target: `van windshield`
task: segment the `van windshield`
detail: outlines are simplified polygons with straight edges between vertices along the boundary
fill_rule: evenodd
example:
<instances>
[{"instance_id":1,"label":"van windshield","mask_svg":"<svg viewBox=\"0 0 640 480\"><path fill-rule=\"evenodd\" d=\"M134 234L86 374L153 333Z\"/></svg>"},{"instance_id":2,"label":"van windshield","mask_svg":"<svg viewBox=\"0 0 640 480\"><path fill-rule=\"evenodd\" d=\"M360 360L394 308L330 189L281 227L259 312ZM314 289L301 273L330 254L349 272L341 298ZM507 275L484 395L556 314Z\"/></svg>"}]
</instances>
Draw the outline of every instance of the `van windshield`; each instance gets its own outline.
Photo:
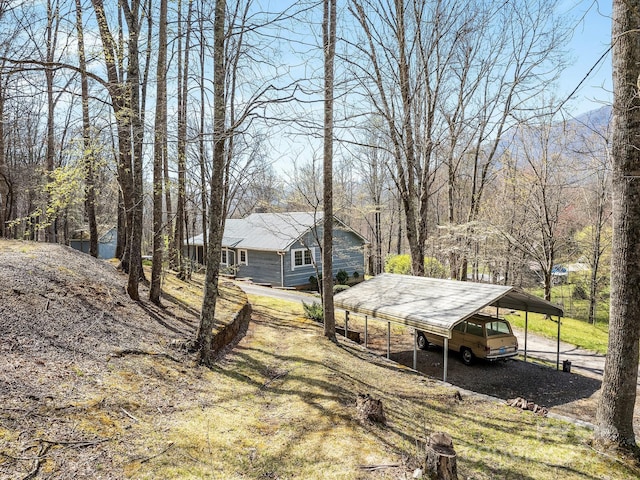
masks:
<instances>
[{"instance_id":1,"label":"van windshield","mask_svg":"<svg viewBox=\"0 0 640 480\"><path fill-rule=\"evenodd\" d=\"M486 332L487 336L493 336L497 335L510 334L511 332L507 323L507 322L499 320L486 323Z\"/></svg>"}]
</instances>

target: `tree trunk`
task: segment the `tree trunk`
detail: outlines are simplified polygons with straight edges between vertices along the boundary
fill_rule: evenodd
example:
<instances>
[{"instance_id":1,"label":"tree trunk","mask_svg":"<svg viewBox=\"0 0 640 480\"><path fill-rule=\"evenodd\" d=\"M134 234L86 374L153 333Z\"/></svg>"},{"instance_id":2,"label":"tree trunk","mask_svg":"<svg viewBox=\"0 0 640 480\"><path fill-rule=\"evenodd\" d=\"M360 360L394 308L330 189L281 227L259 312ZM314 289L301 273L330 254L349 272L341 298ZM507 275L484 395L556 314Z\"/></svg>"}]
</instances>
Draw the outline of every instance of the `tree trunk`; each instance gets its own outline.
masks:
<instances>
[{"instance_id":1,"label":"tree trunk","mask_svg":"<svg viewBox=\"0 0 640 480\"><path fill-rule=\"evenodd\" d=\"M118 192L117 222L117 239L116 246L115 257L122 260L124 256L126 245L127 230L126 219L126 215L125 211L123 194L121 188Z\"/></svg>"},{"instance_id":2,"label":"tree trunk","mask_svg":"<svg viewBox=\"0 0 640 480\"><path fill-rule=\"evenodd\" d=\"M54 80L54 74L55 70L51 68L44 68L46 82L47 96L47 140L45 169L47 173L46 180L48 182L52 181L52 174L55 167L54 163L55 151L54 125L55 117ZM58 10L54 8L50 0L47 3L46 53L46 62L53 63L57 40ZM53 243L57 241L55 233L53 217L50 217L47 213L43 213L43 220L45 223L45 241ZM51 195L47 193L47 198L46 203L49 203Z\"/></svg>"},{"instance_id":3,"label":"tree trunk","mask_svg":"<svg viewBox=\"0 0 640 480\"><path fill-rule=\"evenodd\" d=\"M211 198L209 216L209 240L207 252L207 264L205 276L204 294L202 310L199 327L196 333L196 343L198 350L198 362L207 365L211 365L213 361L212 330L215 320L215 311L218 294L218 278L219 274L222 236L224 225L224 214L223 209L224 197L223 184L225 165L225 123L226 119L225 84L224 80L225 76L225 26L226 0L216 0L214 24L214 135L213 164L210 182Z\"/></svg>"},{"instance_id":4,"label":"tree trunk","mask_svg":"<svg viewBox=\"0 0 640 480\"><path fill-rule=\"evenodd\" d=\"M178 172L177 187L176 216L173 237L174 242L172 246L170 255L171 265L178 273L178 278L184 279L185 275L182 257L182 247L184 239L185 211L185 179L186 157L186 119L184 99L182 94L183 84L186 80L187 73L184 68L185 59L183 62L184 55L182 29L183 25L182 6L182 0L178 0L177 5L178 16L177 31L177 63L178 67L177 88L177 121L178 125L177 130L177 158Z\"/></svg>"},{"instance_id":5,"label":"tree trunk","mask_svg":"<svg viewBox=\"0 0 640 480\"><path fill-rule=\"evenodd\" d=\"M637 93L640 70L640 33L637 29L640 0L614 0L612 37L613 51L613 88L614 92L612 157L613 161L613 233L609 341L600 399L597 410L595 438L598 445L603 448L610 447L637 450L633 422L637 383L640 328L640 251L637 247L640 242L640 183L636 174L640 167L640 100Z\"/></svg>"},{"instance_id":6,"label":"tree trunk","mask_svg":"<svg viewBox=\"0 0 640 480\"><path fill-rule=\"evenodd\" d=\"M81 76L82 111L83 131L83 152L85 171L85 210L89 227L89 251L90 255L96 258L98 257L98 235L95 202L95 190L94 155L91 137L91 128L89 112L89 94L88 81L86 73L86 64L84 42L84 34L82 8L81 0L76 0L75 4L76 8L76 25L78 36L78 53Z\"/></svg>"},{"instance_id":7,"label":"tree trunk","mask_svg":"<svg viewBox=\"0 0 640 480\"><path fill-rule=\"evenodd\" d=\"M198 146L199 152L200 180L201 180L200 193L200 199L202 212L201 225L203 236L203 252L208 251L207 226L208 203L207 192L206 167L205 160L206 156L205 139L204 130L205 132L205 109L207 93L205 79L205 42L200 40L200 49L199 53L200 59L200 123L199 142ZM200 32L204 32L204 19L203 14L201 11L198 16L199 20ZM204 255L202 261L206 263Z\"/></svg>"},{"instance_id":8,"label":"tree trunk","mask_svg":"<svg viewBox=\"0 0 640 480\"><path fill-rule=\"evenodd\" d=\"M451 437L447 434L442 432L436 432L427 439L426 449L425 470L426 478L434 480L457 480L457 458Z\"/></svg>"},{"instance_id":9,"label":"tree trunk","mask_svg":"<svg viewBox=\"0 0 640 480\"><path fill-rule=\"evenodd\" d=\"M405 27L405 7L404 0L395 0L395 8L397 25L399 86L402 99L403 109L402 127L403 151L406 158L406 168L402 176L407 176L403 182L407 187L402 196L406 219L406 233L411 256L412 274L418 276L424 276L424 247L425 237L423 229L424 223L422 216L422 195L416 191L416 175L420 168L414 144L413 113L413 93L411 89L410 70L407 48L407 35ZM416 202L420 202L420 208L416 209Z\"/></svg>"},{"instance_id":10,"label":"tree trunk","mask_svg":"<svg viewBox=\"0 0 640 480\"><path fill-rule=\"evenodd\" d=\"M124 270L129 273L127 291L132 300L139 300L138 281L143 276L141 258L142 222L142 146L144 132L140 117L138 61L138 26L139 0L133 0L130 8L128 2L120 2L129 30L129 58L127 82L122 81L121 65L115 62L121 57L117 55L116 43L110 31L104 7L103 0L91 0L94 9L102 43L108 82L107 88L111 99L116 124L118 139L118 181L121 189L126 225L126 238L125 247L122 252L122 265ZM119 238L121 233L119 224Z\"/></svg>"},{"instance_id":11,"label":"tree trunk","mask_svg":"<svg viewBox=\"0 0 640 480\"><path fill-rule=\"evenodd\" d=\"M4 237L8 237L8 230L5 223L9 220L9 193L10 187L8 179L8 171L6 163L5 146L5 137L4 122L0 120L0 238ZM4 118L4 87L3 78L0 72L0 118Z\"/></svg>"},{"instance_id":12,"label":"tree trunk","mask_svg":"<svg viewBox=\"0 0 640 480\"><path fill-rule=\"evenodd\" d=\"M335 318L333 292L333 177L333 112L334 90L334 67L336 32L336 0L323 0L323 28L324 66L324 132L323 155L323 204L324 214L323 218L322 265L323 274L322 279L324 326L324 335L332 341L337 342L335 330Z\"/></svg>"},{"instance_id":13,"label":"tree trunk","mask_svg":"<svg viewBox=\"0 0 640 480\"><path fill-rule=\"evenodd\" d=\"M163 213L162 209L163 195L163 168L166 155L167 109L167 70L166 66L167 58L167 0L160 0L160 11L158 39L158 52L156 80L157 84L154 147L153 176L153 253L150 292L149 297L150 301L160 305L162 267L164 243L163 233Z\"/></svg>"},{"instance_id":14,"label":"tree trunk","mask_svg":"<svg viewBox=\"0 0 640 480\"><path fill-rule=\"evenodd\" d=\"M589 285L589 309L588 320L590 324L596 324L596 314L597 300L600 257L601 255L601 247L602 225L601 221L599 220L596 226L594 244L592 252L591 271Z\"/></svg>"}]
</instances>

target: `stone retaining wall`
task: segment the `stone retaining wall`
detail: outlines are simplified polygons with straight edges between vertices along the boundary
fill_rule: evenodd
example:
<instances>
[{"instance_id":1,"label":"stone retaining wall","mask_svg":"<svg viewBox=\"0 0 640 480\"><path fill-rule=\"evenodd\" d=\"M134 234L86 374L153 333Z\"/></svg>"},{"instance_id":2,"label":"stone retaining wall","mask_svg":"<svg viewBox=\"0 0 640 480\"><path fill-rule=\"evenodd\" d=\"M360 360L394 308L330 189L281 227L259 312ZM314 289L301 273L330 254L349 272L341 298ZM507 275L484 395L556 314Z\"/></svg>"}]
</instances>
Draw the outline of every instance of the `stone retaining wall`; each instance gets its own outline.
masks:
<instances>
[{"instance_id":1,"label":"stone retaining wall","mask_svg":"<svg viewBox=\"0 0 640 480\"><path fill-rule=\"evenodd\" d=\"M240 309L229 323L220 327L217 332L214 332L213 345L213 351L218 352L231 343L242 333L246 332L251 318L252 309L250 303L248 302Z\"/></svg>"}]
</instances>

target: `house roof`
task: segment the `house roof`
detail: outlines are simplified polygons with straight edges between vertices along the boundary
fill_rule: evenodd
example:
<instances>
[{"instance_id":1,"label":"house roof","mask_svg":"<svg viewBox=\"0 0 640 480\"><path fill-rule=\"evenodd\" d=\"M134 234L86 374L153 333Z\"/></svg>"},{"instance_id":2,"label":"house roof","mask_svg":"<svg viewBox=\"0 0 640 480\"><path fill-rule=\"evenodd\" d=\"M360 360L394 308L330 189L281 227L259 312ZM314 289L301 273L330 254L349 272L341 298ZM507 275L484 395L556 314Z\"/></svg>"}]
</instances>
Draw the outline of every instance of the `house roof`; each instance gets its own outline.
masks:
<instances>
[{"instance_id":1,"label":"house roof","mask_svg":"<svg viewBox=\"0 0 640 480\"><path fill-rule=\"evenodd\" d=\"M289 212L285 213L254 213L242 219L226 219L222 246L229 248L239 248L253 250L282 251L287 249L298 239L315 225L322 221L323 216L322 212ZM201 234L189 239L189 245L203 245L203 235Z\"/></svg>"},{"instance_id":2,"label":"house roof","mask_svg":"<svg viewBox=\"0 0 640 480\"><path fill-rule=\"evenodd\" d=\"M77 229L72 232L70 240L76 241L81 240L90 240L89 225L84 225ZM117 235L117 227L110 225L98 225L98 233L99 241L104 241L102 240L114 230Z\"/></svg>"},{"instance_id":3,"label":"house roof","mask_svg":"<svg viewBox=\"0 0 640 480\"><path fill-rule=\"evenodd\" d=\"M395 274L382 274L348 289L335 295L334 299L335 307L414 327L430 333L451 338L451 329L456 325L482 309L489 306L554 315L563 316L563 310L555 305L511 286L492 285Z\"/></svg>"}]
</instances>

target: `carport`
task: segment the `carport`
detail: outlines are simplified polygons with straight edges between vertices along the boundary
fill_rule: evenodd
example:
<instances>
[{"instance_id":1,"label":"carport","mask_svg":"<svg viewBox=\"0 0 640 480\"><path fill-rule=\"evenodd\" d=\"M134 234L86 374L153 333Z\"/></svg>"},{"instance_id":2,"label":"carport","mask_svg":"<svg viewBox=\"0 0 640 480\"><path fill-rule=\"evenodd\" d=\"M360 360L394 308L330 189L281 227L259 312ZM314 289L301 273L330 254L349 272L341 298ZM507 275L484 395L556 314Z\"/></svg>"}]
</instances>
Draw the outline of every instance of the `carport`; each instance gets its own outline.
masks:
<instances>
[{"instance_id":1,"label":"carport","mask_svg":"<svg viewBox=\"0 0 640 480\"><path fill-rule=\"evenodd\" d=\"M447 380L448 356L448 341L451 337L453 327L486 307L494 307L525 312L525 334L524 357L527 361L528 312L539 313L558 317L557 366L559 370L560 332L560 319L563 315L563 309L543 299L536 297L514 287L393 274L381 274L335 295L334 304L336 308L345 310L345 336L348 329L349 312L357 313L365 316L365 349L367 345L367 324L368 318L387 321L387 359L390 355L390 326L392 322L414 327L413 358L413 366L415 370L417 361L416 329L444 337L444 362L443 381Z\"/></svg>"}]
</instances>

